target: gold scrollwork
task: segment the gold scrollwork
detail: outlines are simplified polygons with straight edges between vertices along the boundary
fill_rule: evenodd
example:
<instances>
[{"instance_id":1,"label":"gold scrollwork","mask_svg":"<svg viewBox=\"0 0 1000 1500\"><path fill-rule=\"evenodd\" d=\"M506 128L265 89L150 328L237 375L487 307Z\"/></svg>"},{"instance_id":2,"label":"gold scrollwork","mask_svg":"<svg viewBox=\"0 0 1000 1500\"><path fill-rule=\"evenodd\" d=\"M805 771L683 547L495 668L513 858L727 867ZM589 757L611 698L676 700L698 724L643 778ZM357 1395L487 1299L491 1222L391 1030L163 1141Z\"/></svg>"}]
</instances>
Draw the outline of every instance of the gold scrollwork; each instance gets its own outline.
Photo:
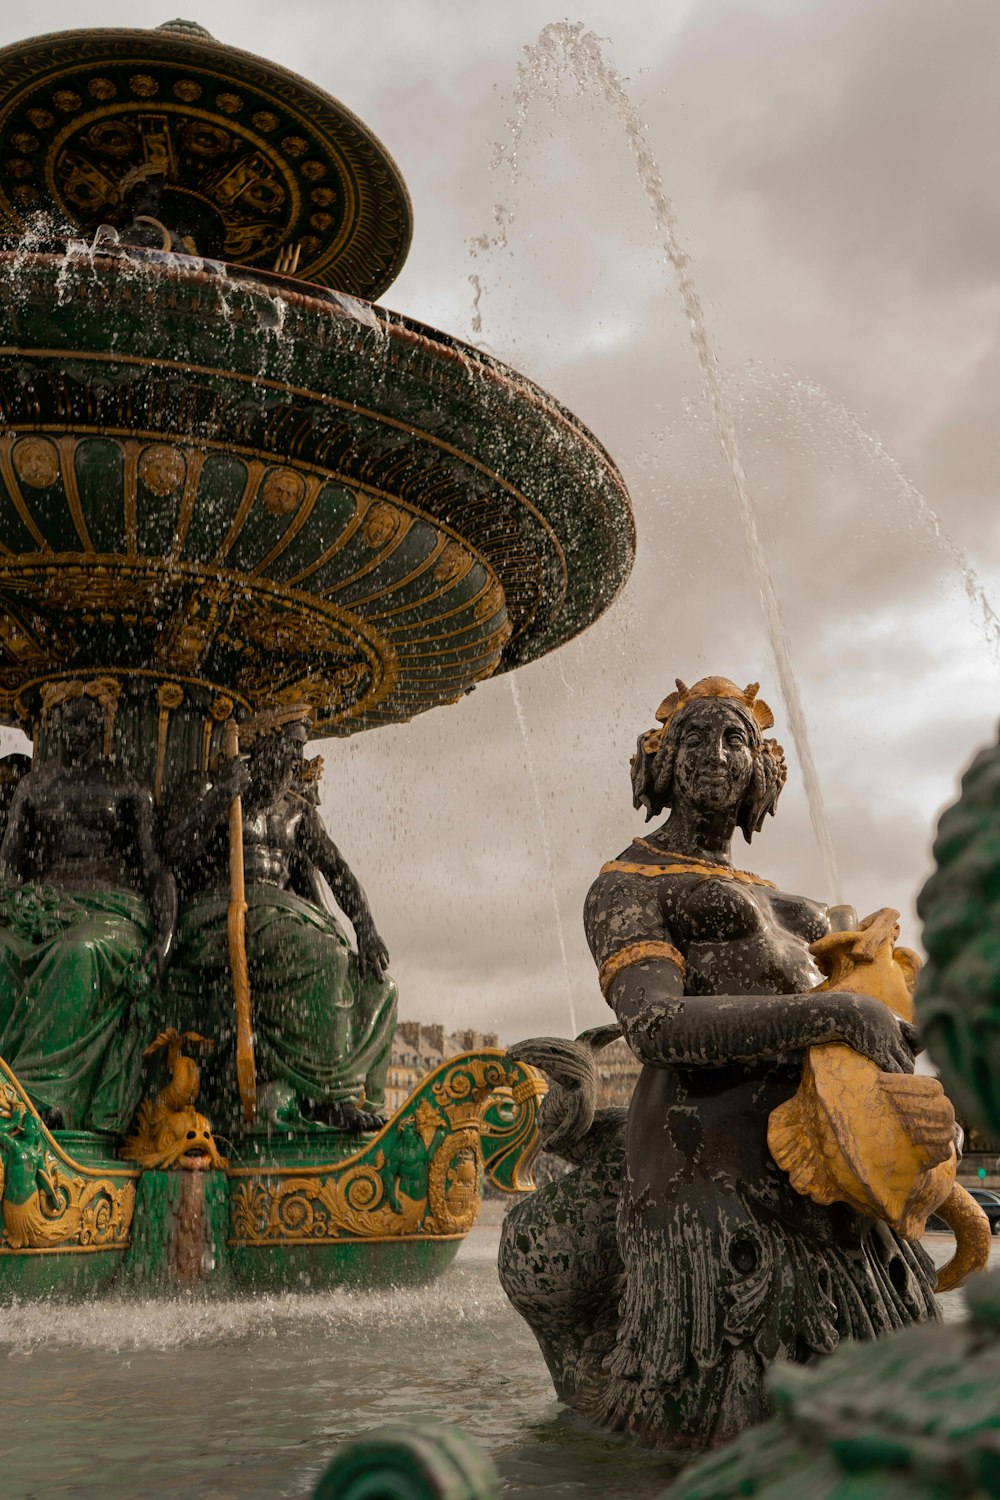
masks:
<instances>
[{"instance_id":1,"label":"gold scrollwork","mask_svg":"<svg viewBox=\"0 0 1000 1500\"><path fill-rule=\"evenodd\" d=\"M324 1177L281 1176L261 1182L253 1179L236 1184L231 1200L232 1229L237 1242L295 1243L327 1241L344 1238L401 1238L417 1233L424 1215L427 1199L411 1200L401 1197L402 1211L397 1213L385 1199L384 1189L377 1165L360 1164L343 1175Z\"/></svg>"},{"instance_id":2,"label":"gold scrollwork","mask_svg":"<svg viewBox=\"0 0 1000 1500\"><path fill-rule=\"evenodd\" d=\"M135 1202L135 1172L89 1171L61 1153L6 1066L0 1063L0 1213L3 1229L0 1239L0 1254L62 1251L73 1252L121 1249L127 1246Z\"/></svg>"},{"instance_id":3,"label":"gold scrollwork","mask_svg":"<svg viewBox=\"0 0 1000 1500\"><path fill-rule=\"evenodd\" d=\"M230 1172L232 1243L250 1245L328 1243L346 1239L385 1240L389 1239L458 1237L468 1233L478 1214L484 1162L481 1140L486 1112L494 1103L511 1111L514 1075L508 1073L503 1057L469 1053L453 1059L422 1084L374 1141L352 1157L336 1165L284 1172L279 1168L237 1168ZM505 1157L526 1137L535 1115L533 1089L530 1098L522 1092L507 1124L501 1125Z\"/></svg>"},{"instance_id":4,"label":"gold scrollwork","mask_svg":"<svg viewBox=\"0 0 1000 1500\"><path fill-rule=\"evenodd\" d=\"M428 1200L430 1212L427 1226L431 1233L445 1235L465 1234L472 1228L479 1211L479 1194L482 1175L482 1156L479 1128L467 1127L449 1135L434 1154L428 1173Z\"/></svg>"}]
</instances>

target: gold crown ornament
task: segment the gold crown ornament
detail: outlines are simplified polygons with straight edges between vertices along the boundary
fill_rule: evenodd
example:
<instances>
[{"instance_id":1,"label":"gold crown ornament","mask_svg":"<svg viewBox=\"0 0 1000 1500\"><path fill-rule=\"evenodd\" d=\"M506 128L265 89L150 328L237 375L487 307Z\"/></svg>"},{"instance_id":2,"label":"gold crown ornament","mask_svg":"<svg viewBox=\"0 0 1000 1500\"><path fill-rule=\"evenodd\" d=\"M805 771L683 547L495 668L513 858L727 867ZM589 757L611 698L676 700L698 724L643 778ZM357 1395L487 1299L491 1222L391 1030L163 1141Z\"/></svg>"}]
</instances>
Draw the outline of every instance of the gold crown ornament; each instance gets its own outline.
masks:
<instances>
[{"instance_id":1,"label":"gold crown ornament","mask_svg":"<svg viewBox=\"0 0 1000 1500\"><path fill-rule=\"evenodd\" d=\"M719 699L737 702L749 711L762 732L774 726L774 716L768 705L757 697L760 683L752 683L742 690L732 680L719 676L709 676L699 680L691 687L686 686L681 679L675 679L676 691L665 697L654 715L661 727L650 731L643 737L643 749L647 755L655 755L661 747L667 727L678 712L692 702L701 699Z\"/></svg>"}]
</instances>

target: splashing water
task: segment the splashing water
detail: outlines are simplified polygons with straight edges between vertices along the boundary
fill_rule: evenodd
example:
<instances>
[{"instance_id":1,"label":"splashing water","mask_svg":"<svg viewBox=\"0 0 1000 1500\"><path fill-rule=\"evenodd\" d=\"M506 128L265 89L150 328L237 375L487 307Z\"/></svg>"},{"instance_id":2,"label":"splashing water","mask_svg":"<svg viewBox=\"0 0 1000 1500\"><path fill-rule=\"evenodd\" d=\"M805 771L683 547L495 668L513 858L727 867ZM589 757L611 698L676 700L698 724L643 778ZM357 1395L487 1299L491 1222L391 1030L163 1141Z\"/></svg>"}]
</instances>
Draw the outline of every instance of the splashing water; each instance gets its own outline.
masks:
<instances>
[{"instance_id":1,"label":"splashing water","mask_svg":"<svg viewBox=\"0 0 1000 1500\"><path fill-rule=\"evenodd\" d=\"M527 726L519 690L513 675L508 675L507 679L524 748L526 764L532 789L546 869L562 963L571 1036L575 1037L578 1033L578 1028L564 931L556 888L554 864L536 769L531 749Z\"/></svg>"},{"instance_id":2,"label":"splashing water","mask_svg":"<svg viewBox=\"0 0 1000 1500\"><path fill-rule=\"evenodd\" d=\"M581 23L557 22L546 26L518 64L514 115L508 123L509 140L496 147L492 167L505 166L515 182L518 174L518 152L529 108L539 91L555 100L561 80L569 75L581 92L598 93L619 117L638 177L650 204L665 254L674 272L700 366L719 443L730 472L744 530L746 551L757 586L781 694L803 775L811 822L833 902L841 899L840 877L801 699L792 664L790 645L762 541L759 512L743 463L736 427L687 257L677 241L675 208L665 192L658 163L646 140L644 123L631 101L621 74L605 59L600 39ZM505 211L497 216L504 242L510 216ZM474 247L485 249L494 242L485 235Z\"/></svg>"},{"instance_id":3,"label":"splashing water","mask_svg":"<svg viewBox=\"0 0 1000 1500\"><path fill-rule=\"evenodd\" d=\"M469 284L472 288L474 294L471 319L471 328L474 333L480 333L482 329L482 315L480 306L483 289L481 278L475 274L470 274L467 279Z\"/></svg>"}]
</instances>

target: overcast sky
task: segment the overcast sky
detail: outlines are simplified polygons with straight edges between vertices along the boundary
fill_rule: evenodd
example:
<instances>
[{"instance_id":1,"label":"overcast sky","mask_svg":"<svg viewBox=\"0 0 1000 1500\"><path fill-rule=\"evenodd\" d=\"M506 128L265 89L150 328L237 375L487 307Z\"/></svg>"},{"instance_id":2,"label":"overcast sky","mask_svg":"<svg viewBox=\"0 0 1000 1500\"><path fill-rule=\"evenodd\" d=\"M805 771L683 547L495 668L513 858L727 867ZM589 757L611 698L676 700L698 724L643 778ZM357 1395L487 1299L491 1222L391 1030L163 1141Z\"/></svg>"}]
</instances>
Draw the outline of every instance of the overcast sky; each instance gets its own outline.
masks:
<instances>
[{"instance_id":1,"label":"overcast sky","mask_svg":"<svg viewBox=\"0 0 1000 1500\"><path fill-rule=\"evenodd\" d=\"M972 752L995 733L998 667L952 554L964 552L990 598L1000 599L1000 533L994 496L1000 476L1000 9L993 0L578 0L567 17L597 31L647 125L735 411L812 736L846 899L865 911L889 904L904 911L904 941L919 940L911 903L928 870L932 827ZM673 681L715 673L762 683L791 772L777 817L736 859L793 891L833 899L815 845L726 467L720 456L683 312L619 123L595 90L544 87L526 104L515 178L490 162L510 134L518 66L544 26L567 15L537 0L323 0L204 0L186 14L219 37L302 72L360 114L399 162L414 201L414 248L385 304L480 344L543 384L591 427L618 462L635 504L639 552L630 584L603 620L576 642L516 675L528 737L524 746L508 677L412 724L324 745L328 828L361 878L393 957L403 1016L499 1030L505 1040L553 1029L599 1024L607 1016L581 930L581 906L591 878L643 825L631 807L628 755ZM37 3L0 12L0 40L80 25L155 25L172 17L161 2ZM497 237L497 204L507 240L473 254L472 241ZM929 505L953 548L936 541Z\"/></svg>"}]
</instances>

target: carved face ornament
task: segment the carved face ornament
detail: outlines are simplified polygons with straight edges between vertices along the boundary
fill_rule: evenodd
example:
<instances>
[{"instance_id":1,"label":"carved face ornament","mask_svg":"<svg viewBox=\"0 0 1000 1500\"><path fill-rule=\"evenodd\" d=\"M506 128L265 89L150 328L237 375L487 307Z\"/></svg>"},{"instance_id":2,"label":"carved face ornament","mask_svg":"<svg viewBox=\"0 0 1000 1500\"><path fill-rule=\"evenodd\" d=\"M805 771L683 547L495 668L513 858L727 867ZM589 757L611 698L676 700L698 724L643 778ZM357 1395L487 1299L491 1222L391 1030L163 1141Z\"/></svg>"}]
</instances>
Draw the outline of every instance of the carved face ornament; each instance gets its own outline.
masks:
<instances>
[{"instance_id":1,"label":"carved face ornament","mask_svg":"<svg viewBox=\"0 0 1000 1500\"><path fill-rule=\"evenodd\" d=\"M739 807L750 783L756 746L751 742L751 732L739 713L721 700L706 700L690 708L678 730L678 740L674 772L675 787L682 796L700 810L707 812L731 811Z\"/></svg>"},{"instance_id":2,"label":"carved face ornament","mask_svg":"<svg viewBox=\"0 0 1000 1500\"><path fill-rule=\"evenodd\" d=\"M88 698L76 698L62 705L52 714L54 735L63 745L71 760L79 761L91 751L99 747L104 729L104 712L98 703Z\"/></svg>"},{"instance_id":3,"label":"carved face ornament","mask_svg":"<svg viewBox=\"0 0 1000 1500\"><path fill-rule=\"evenodd\" d=\"M175 1166L187 1170L203 1171L213 1169L224 1169L227 1163L218 1151L209 1121L191 1106L167 1115L153 1127L144 1145L141 1159L142 1165L148 1168L167 1169Z\"/></svg>"}]
</instances>

